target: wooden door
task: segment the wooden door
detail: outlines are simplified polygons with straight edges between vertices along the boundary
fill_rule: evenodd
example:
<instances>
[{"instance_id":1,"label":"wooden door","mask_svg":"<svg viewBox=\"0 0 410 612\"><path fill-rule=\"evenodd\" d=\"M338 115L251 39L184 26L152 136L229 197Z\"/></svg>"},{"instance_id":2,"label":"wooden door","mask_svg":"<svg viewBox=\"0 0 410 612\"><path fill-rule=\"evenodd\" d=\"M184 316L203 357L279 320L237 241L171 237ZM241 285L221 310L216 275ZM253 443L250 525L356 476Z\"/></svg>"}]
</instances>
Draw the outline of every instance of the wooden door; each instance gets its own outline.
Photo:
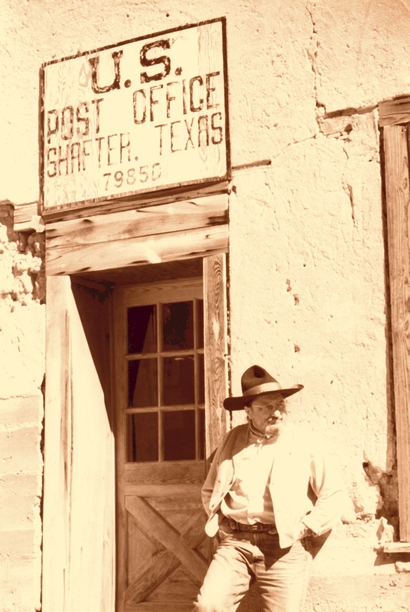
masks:
<instances>
[{"instance_id":1,"label":"wooden door","mask_svg":"<svg viewBox=\"0 0 410 612\"><path fill-rule=\"evenodd\" d=\"M205 476L205 410L203 297L202 278L117 288L114 297L115 376L117 495L117 612L189 612L206 572L209 559L209 543L204 532L205 515L199 493Z\"/></svg>"},{"instance_id":2,"label":"wooden door","mask_svg":"<svg viewBox=\"0 0 410 612\"><path fill-rule=\"evenodd\" d=\"M114 435L110 402L110 395L109 293L102 285L71 281L69 276L47 278L47 335L46 358L45 447L43 522L42 611L47 612L78 612L85 611L112 612L114 608L115 578L114 566L115 518L114 491L115 486Z\"/></svg>"}]
</instances>

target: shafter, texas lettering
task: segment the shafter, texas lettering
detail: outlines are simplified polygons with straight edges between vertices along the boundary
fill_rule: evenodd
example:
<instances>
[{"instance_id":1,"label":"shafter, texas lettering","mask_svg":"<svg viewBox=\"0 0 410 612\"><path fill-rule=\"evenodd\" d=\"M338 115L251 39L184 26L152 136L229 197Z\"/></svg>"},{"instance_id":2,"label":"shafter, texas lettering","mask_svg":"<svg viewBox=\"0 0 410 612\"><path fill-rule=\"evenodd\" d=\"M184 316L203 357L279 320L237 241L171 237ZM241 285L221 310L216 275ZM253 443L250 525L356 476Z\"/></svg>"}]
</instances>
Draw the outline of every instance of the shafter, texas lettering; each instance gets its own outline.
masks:
<instances>
[{"instance_id":1,"label":"shafter, texas lettering","mask_svg":"<svg viewBox=\"0 0 410 612\"><path fill-rule=\"evenodd\" d=\"M228 147L224 45L224 28L220 19L193 26L187 26L147 38L131 40L111 47L51 62L44 67L43 127L43 190L50 207L100 198L147 191L227 177Z\"/></svg>"}]
</instances>

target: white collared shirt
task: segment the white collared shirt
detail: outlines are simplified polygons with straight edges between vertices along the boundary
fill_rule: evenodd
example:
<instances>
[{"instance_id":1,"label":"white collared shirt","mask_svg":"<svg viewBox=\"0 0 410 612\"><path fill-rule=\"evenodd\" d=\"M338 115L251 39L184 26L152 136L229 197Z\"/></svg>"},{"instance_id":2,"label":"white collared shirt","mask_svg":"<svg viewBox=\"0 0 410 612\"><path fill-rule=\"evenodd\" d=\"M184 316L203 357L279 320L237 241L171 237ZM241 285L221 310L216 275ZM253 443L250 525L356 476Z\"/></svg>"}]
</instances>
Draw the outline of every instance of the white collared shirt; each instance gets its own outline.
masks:
<instances>
[{"instance_id":1,"label":"white collared shirt","mask_svg":"<svg viewBox=\"0 0 410 612\"><path fill-rule=\"evenodd\" d=\"M276 441L271 437L265 437L250 428L246 447L233 457L235 474L234 482L221 504L221 510L224 515L238 522L246 524L253 524L257 522L275 524L274 510L269 488L270 476L276 450Z\"/></svg>"}]
</instances>

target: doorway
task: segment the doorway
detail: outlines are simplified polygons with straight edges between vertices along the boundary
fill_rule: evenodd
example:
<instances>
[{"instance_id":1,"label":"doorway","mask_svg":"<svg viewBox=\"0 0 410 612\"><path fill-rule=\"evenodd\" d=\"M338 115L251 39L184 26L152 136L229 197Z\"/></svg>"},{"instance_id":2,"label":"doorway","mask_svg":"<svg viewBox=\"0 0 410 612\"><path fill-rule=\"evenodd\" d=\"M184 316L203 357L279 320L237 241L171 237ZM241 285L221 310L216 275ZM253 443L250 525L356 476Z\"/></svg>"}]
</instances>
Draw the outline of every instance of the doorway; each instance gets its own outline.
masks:
<instances>
[{"instance_id":1,"label":"doorway","mask_svg":"<svg viewBox=\"0 0 410 612\"><path fill-rule=\"evenodd\" d=\"M90 609L111 612L154 611L189 612L207 568L210 544L204 533L205 516L200 498L207 462L227 428L226 411L220 408L227 393L226 257L223 253L196 259L92 272L77 277L53 276L47 278L49 304L47 316L47 388L46 392L43 561L43 611Z\"/></svg>"},{"instance_id":2,"label":"doorway","mask_svg":"<svg viewBox=\"0 0 410 612\"><path fill-rule=\"evenodd\" d=\"M209 543L204 533L205 513L202 507L200 491L205 475L205 415L203 282L201 277L120 287L114 291L114 326L117 500L117 611L122 612L156 611L182 612L190 610L206 571L209 558Z\"/></svg>"}]
</instances>

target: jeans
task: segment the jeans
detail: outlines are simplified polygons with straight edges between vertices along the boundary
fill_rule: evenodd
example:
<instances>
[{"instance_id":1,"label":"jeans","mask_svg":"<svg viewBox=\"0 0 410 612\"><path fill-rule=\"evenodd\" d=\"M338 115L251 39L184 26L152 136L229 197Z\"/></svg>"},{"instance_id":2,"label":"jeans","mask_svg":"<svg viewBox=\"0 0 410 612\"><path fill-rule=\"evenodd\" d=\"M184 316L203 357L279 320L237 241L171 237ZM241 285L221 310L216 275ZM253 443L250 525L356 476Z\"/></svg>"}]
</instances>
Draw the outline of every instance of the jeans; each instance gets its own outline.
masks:
<instances>
[{"instance_id":1,"label":"jeans","mask_svg":"<svg viewBox=\"0 0 410 612\"><path fill-rule=\"evenodd\" d=\"M298 540L289 548L283 549L279 548L279 539L277 534L273 535L267 532L251 532L233 531L224 520L219 531L220 542L208 570L193 610L197 612L234 612L252 583L256 582L262 603L261 612L299 612L304 600L308 583L312 559L308 539Z\"/></svg>"}]
</instances>

